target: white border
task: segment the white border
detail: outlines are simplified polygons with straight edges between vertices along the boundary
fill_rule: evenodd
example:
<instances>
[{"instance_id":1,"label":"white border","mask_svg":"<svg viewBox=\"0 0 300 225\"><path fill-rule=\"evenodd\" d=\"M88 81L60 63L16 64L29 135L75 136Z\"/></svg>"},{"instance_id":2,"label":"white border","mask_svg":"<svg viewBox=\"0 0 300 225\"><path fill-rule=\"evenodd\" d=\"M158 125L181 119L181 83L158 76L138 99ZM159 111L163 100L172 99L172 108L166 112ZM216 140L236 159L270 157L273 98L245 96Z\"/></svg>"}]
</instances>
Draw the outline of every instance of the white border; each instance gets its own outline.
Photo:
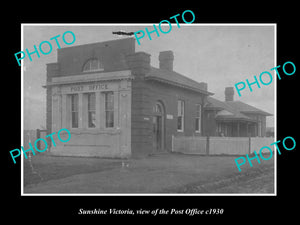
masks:
<instances>
[{"instance_id":1,"label":"white border","mask_svg":"<svg viewBox=\"0 0 300 225\"><path fill-rule=\"evenodd\" d=\"M278 141L277 140L277 79L273 79L275 80L274 85L274 106L274 142ZM274 163L275 161L274 168L274 195L277 196L277 151L274 150ZM274 29L274 63L275 63L274 67L278 66L277 65L277 24L275 24Z\"/></svg>"},{"instance_id":2,"label":"white border","mask_svg":"<svg viewBox=\"0 0 300 225\"><path fill-rule=\"evenodd\" d=\"M90 194L84 194L80 193L76 194L62 193L35 193L37 194L29 193L24 193L23 171L24 161L24 157L22 154L21 161L21 196L277 196L277 151L274 151L274 193L251 193L221 194L216 193L196 194L183 194L153 193L143 194L113 193L108 193L102 194L98 193ZM148 26L153 24L158 25L157 23L134 23L130 24L106 23L103 24L99 23L92 24L80 23L52 23L48 24L38 23L21 23L21 50L25 49L24 48L23 41L23 27L26 26ZM197 23L190 24L180 24L180 26L274 26L274 68L277 64L277 24L275 23L214 23L205 23L201 24ZM24 82L23 75L23 61L21 61L21 143L24 147L23 141L24 133L24 119L23 115L24 111L23 98L23 93L24 89L23 86ZM274 110L274 142L276 141L277 135L277 79L273 79L275 80L274 87L274 95L275 99Z\"/></svg>"},{"instance_id":3,"label":"white border","mask_svg":"<svg viewBox=\"0 0 300 225\"><path fill-rule=\"evenodd\" d=\"M23 95L24 91L23 84L24 86L23 69L23 59L21 62L21 142L21 146L24 146L23 139L24 141L24 114L24 107L23 100L24 102L24 97ZM22 154L21 155L21 196L25 195L23 190L24 184L23 172L24 162L23 164L24 158ZM25 49L24 48L23 41L23 24L21 24L21 50Z\"/></svg>"}]
</instances>

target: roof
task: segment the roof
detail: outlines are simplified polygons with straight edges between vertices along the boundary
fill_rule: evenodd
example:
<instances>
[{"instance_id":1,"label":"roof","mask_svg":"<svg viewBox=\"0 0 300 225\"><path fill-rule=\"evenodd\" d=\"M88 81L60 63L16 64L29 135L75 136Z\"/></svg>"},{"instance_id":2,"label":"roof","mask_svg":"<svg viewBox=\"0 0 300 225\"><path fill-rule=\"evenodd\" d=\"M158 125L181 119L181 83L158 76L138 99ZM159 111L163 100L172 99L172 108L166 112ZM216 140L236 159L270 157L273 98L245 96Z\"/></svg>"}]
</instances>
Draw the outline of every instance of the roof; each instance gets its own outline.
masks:
<instances>
[{"instance_id":1,"label":"roof","mask_svg":"<svg viewBox=\"0 0 300 225\"><path fill-rule=\"evenodd\" d=\"M240 101L229 101L227 102L226 103L240 111L240 112L245 113L253 113L269 116L273 115L269 113L252 106Z\"/></svg>"},{"instance_id":2,"label":"roof","mask_svg":"<svg viewBox=\"0 0 300 225\"><path fill-rule=\"evenodd\" d=\"M198 92L208 95L213 95L213 93L206 91L204 83L199 83L185 76L174 71L172 71L164 69L159 69L154 67L150 67L150 71L145 75L145 79L150 80L154 80L166 83L184 88Z\"/></svg>"},{"instance_id":3,"label":"roof","mask_svg":"<svg viewBox=\"0 0 300 225\"><path fill-rule=\"evenodd\" d=\"M243 114L238 110L234 107L230 105L225 102L221 101L211 97L209 97L207 98L208 104L204 107L207 109L215 109L219 110L219 111L216 116L216 119L228 119L233 120L231 119L240 120L251 120L252 122L252 119L247 116Z\"/></svg>"},{"instance_id":4,"label":"roof","mask_svg":"<svg viewBox=\"0 0 300 225\"><path fill-rule=\"evenodd\" d=\"M221 101L211 97L207 97L208 104L205 106L205 110L214 109L218 110L216 117L217 120L238 120L251 121L255 121L254 119L250 118L247 114L247 113L258 114L268 116L273 115L271 114L263 111L259 109L247 104L240 101Z\"/></svg>"}]
</instances>

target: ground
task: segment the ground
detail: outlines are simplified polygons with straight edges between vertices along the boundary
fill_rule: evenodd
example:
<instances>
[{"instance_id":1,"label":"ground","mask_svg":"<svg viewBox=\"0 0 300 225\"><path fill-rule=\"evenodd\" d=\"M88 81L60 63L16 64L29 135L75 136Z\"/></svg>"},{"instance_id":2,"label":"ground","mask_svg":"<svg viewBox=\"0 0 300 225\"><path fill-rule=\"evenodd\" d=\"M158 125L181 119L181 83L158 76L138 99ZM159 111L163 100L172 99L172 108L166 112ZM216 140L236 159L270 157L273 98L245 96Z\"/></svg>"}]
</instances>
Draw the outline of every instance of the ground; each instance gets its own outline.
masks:
<instances>
[{"instance_id":1,"label":"ground","mask_svg":"<svg viewBox=\"0 0 300 225\"><path fill-rule=\"evenodd\" d=\"M82 194L89 193L161 193L165 194L174 193L244 193L274 193L274 160L262 161L259 165L256 160L252 160L253 168L246 164L241 167L242 171L239 173L234 160L239 156L208 156L173 154L168 153L154 155L142 158L122 160L118 159L89 158L77 157L60 157L41 154L31 157L31 165L29 159L24 159L24 193L78 193Z\"/></svg>"}]
</instances>

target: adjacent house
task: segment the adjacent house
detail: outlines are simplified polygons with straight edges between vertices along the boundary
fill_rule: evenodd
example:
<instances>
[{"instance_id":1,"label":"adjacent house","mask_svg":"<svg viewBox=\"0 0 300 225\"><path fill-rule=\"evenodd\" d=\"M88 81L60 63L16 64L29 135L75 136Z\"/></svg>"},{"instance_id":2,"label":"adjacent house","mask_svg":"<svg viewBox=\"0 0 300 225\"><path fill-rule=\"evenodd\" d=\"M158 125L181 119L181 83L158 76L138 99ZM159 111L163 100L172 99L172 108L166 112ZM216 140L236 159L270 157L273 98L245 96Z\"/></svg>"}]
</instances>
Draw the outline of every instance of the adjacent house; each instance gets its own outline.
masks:
<instances>
[{"instance_id":1,"label":"adjacent house","mask_svg":"<svg viewBox=\"0 0 300 225\"><path fill-rule=\"evenodd\" d=\"M266 136L266 117L273 115L271 114L240 101L234 101L234 91L233 87L225 87L225 101L221 101L211 97L207 97L207 102L205 105L204 119L205 127L204 133L209 136L220 136L243 137L262 137Z\"/></svg>"}]
</instances>

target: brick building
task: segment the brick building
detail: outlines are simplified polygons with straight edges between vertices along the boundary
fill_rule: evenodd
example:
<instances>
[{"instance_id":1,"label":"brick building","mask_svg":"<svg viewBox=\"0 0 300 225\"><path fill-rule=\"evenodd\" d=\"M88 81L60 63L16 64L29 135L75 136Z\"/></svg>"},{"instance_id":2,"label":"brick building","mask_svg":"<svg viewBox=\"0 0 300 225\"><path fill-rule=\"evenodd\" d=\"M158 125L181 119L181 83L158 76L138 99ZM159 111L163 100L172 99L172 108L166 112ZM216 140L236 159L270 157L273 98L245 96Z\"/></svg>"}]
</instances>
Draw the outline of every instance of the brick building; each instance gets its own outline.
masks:
<instances>
[{"instance_id":1,"label":"brick building","mask_svg":"<svg viewBox=\"0 0 300 225\"><path fill-rule=\"evenodd\" d=\"M56 63L47 64L47 108L46 123L48 133L56 132L63 127L70 130L72 136L70 141L66 143L61 143L51 149L52 154L66 155L112 157L127 157L163 151L170 151L172 147L172 135L196 136L201 135L215 135L219 125L219 119L224 119L222 115L226 110L222 111L213 98L209 97L212 93L207 90L207 84L194 81L174 71L173 66L174 55L172 51L159 52L159 68L155 68L150 65L150 55L144 52L135 52L135 40L131 38L123 39L58 49ZM231 107L241 107L236 104Z\"/></svg>"}]
</instances>

